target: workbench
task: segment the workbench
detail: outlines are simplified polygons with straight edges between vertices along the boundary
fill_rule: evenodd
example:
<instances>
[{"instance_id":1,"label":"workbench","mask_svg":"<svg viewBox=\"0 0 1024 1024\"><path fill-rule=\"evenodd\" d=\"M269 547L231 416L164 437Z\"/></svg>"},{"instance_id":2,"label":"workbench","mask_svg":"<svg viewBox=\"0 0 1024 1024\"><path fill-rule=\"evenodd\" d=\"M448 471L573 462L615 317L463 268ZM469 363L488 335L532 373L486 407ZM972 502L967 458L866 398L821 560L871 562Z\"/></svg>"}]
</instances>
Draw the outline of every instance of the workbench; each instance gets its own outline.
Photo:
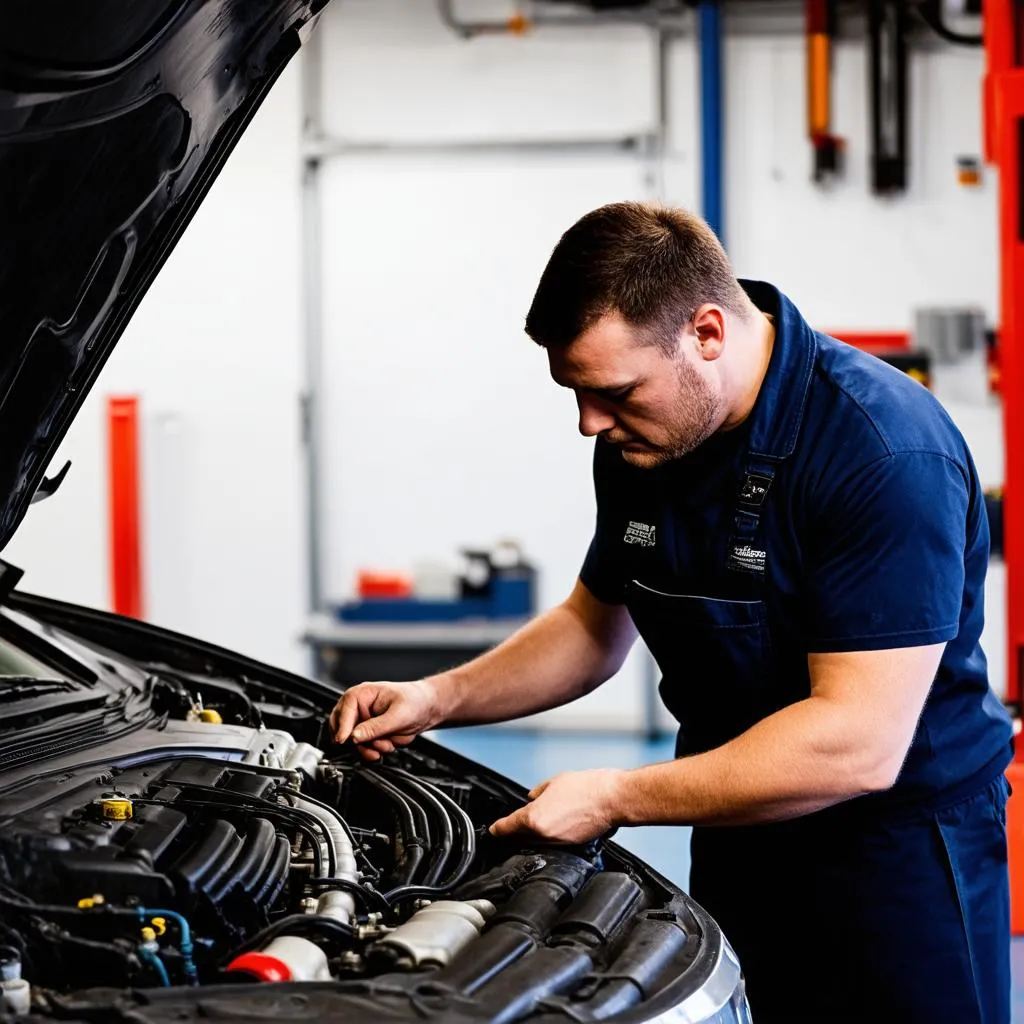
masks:
<instances>
[{"instance_id":1,"label":"workbench","mask_svg":"<svg viewBox=\"0 0 1024 1024\"><path fill-rule=\"evenodd\" d=\"M345 685L366 681L411 681L464 663L492 648L524 625L529 619L478 619L446 623L347 623L327 614L318 614L308 620L302 638L313 654L313 670L317 678Z\"/></svg>"}]
</instances>

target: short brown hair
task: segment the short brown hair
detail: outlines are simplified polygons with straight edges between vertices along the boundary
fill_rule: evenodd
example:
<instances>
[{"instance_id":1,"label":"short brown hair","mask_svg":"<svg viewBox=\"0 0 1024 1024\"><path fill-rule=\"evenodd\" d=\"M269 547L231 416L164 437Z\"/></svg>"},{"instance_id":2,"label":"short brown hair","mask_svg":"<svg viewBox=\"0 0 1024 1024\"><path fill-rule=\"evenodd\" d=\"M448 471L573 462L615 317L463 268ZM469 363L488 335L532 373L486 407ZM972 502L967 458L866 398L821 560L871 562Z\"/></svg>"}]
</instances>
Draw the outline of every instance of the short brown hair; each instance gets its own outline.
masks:
<instances>
[{"instance_id":1,"label":"short brown hair","mask_svg":"<svg viewBox=\"0 0 1024 1024\"><path fill-rule=\"evenodd\" d=\"M526 333L543 348L567 346L602 317L614 311L647 336L644 340L673 352L678 331L702 304L714 303L740 315L746 310L745 296L722 245L706 222L686 210L638 202L623 202L606 205L584 216L565 232L555 248L542 275L526 320Z\"/></svg>"}]
</instances>

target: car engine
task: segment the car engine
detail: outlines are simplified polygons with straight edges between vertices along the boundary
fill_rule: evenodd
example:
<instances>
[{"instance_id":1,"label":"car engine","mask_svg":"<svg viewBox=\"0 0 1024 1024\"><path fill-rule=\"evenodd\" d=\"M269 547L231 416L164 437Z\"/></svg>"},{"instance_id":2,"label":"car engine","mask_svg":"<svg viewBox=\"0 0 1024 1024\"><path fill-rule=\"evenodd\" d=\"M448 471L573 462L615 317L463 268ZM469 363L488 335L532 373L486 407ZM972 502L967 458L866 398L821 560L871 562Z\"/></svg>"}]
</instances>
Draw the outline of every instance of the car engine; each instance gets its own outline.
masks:
<instances>
[{"instance_id":1,"label":"car engine","mask_svg":"<svg viewBox=\"0 0 1024 1024\"><path fill-rule=\"evenodd\" d=\"M105 1020L127 991L146 995L146 1021L202 1019L228 985L235 997L243 984L280 992L301 983L311 999L344 996L346 1019L418 1019L424 1006L450 1020L564 1019L567 1008L580 1019L606 1019L658 997L707 952L701 936L709 929L684 897L612 844L565 847L492 838L486 827L523 799L509 784L423 739L372 764L326 737L326 709L251 679L222 678L108 659L91 687L54 679L4 677L9 712L0 729L0 972L7 1009L44 1006L53 1017ZM59 724L71 706L76 725Z\"/></svg>"}]
</instances>

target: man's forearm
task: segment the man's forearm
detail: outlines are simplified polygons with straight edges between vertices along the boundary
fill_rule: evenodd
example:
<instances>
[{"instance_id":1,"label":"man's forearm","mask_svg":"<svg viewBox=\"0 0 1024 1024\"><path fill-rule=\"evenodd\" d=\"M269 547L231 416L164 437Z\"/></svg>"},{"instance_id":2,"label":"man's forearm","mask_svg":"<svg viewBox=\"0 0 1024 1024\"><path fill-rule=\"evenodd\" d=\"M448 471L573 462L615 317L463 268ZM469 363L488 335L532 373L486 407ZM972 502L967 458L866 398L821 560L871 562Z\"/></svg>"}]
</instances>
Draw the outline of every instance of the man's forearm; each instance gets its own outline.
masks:
<instances>
[{"instance_id":1,"label":"man's forearm","mask_svg":"<svg viewBox=\"0 0 1024 1024\"><path fill-rule=\"evenodd\" d=\"M615 636L600 635L567 603L555 607L532 621L497 647L465 665L428 679L436 691L441 719L453 723L483 723L507 720L565 704L595 688L617 670L632 640L632 634Z\"/></svg>"},{"instance_id":2,"label":"man's forearm","mask_svg":"<svg viewBox=\"0 0 1024 1024\"><path fill-rule=\"evenodd\" d=\"M812 697L776 712L727 744L705 753L624 772L619 780L612 817L621 825L677 823L723 825L738 825L786 819L815 811L855 796L890 787L901 762L856 728L851 729L849 713L825 699Z\"/></svg>"}]
</instances>

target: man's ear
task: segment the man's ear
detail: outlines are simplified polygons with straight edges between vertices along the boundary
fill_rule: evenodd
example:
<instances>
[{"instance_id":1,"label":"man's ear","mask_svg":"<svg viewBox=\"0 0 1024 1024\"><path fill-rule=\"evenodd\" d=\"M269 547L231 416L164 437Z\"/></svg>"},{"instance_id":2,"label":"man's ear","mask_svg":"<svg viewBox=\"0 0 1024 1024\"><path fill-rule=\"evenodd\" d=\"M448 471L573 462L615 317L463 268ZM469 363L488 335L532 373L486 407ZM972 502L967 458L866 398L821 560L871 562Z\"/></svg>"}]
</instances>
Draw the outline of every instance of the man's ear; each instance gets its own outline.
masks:
<instances>
[{"instance_id":1,"label":"man's ear","mask_svg":"<svg viewBox=\"0 0 1024 1024\"><path fill-rule=\"evenodd\" d=\"M717 359L722 353L725 343L725 316L723 311L719 306L712 304L705 304L697 309L692 320L697 341L697 347L703 359L710 361Z\"/></svg>"}]
</instances>

